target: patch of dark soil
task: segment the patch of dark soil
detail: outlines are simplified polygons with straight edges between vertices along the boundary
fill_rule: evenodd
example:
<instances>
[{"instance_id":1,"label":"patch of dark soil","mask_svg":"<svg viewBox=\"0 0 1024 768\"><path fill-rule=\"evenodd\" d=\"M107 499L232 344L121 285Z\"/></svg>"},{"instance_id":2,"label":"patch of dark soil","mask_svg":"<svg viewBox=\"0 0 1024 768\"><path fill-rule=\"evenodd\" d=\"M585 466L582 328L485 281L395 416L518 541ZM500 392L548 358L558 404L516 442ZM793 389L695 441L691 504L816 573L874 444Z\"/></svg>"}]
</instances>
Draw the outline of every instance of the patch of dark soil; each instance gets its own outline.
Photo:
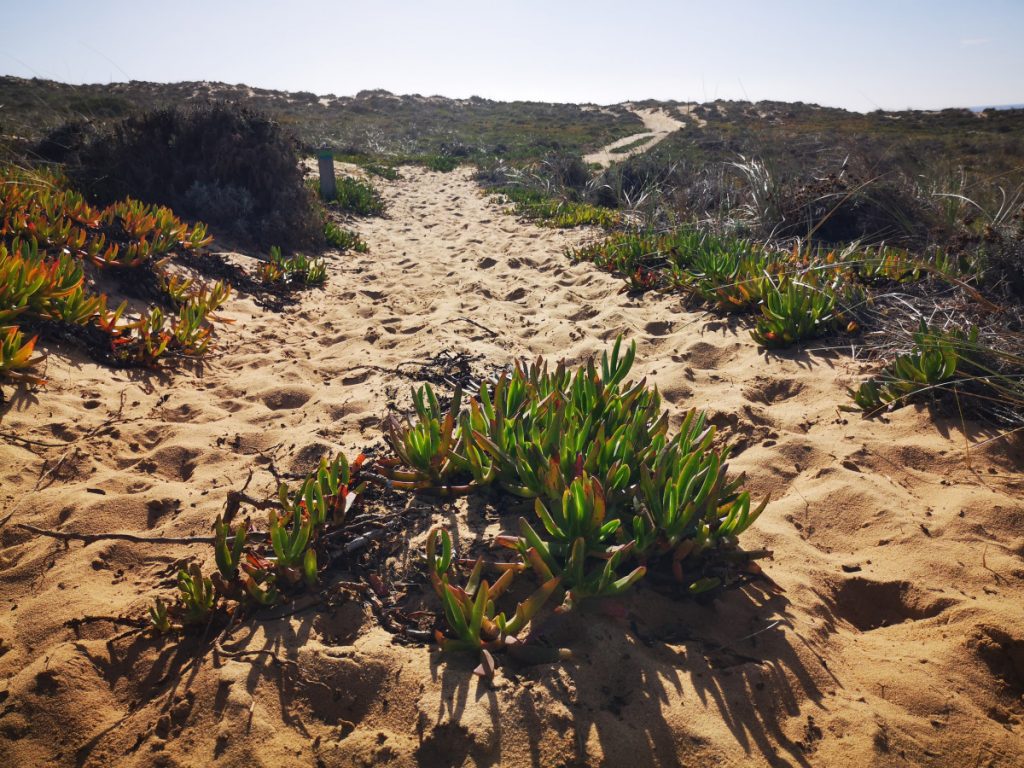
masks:
<instances>
[{"instance_id":1,"label":"patch of dark soil","mask_svg":"<svg viewBox=\"0 0 1024 768\"><path fill-rule=\"evenodd\" d=\"M411 379L450 389L459 386L466 392L476 392L479 388L479 383L489 376L473 365L483 359L483 354L472 355L466 352L455 352L443 350L424 361L406 361L396 366L396 373Z\"/></svg>"}]
</instances>

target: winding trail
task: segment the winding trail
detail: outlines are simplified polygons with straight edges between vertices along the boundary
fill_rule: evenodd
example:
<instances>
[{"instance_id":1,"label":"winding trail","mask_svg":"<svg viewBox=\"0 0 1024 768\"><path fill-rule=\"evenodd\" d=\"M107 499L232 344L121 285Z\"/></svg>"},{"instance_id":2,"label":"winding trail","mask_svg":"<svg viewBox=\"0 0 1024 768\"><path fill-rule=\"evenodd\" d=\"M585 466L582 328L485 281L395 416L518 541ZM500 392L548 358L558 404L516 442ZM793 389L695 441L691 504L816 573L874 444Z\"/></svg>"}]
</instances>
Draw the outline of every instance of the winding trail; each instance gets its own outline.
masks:
<instances>
[{"instance_id":1,"label":"winding trail","mask_svg":"<svg viewBox=\"0 0 1024 768\"><path fill-rule=\"evenodd\" d=\"M655 108L637 109L630 107L631 111L643 120L646 131L622 138L584 157L584 162L606 168L615 163L647 151L672 133L685 127L685 123L672 116L664 110ZM644 141L625 151L615 151L642 140Z\"/></svg>"},{"instance_id":2,"label":"winding trail","mask_svg":"<svg viewBox=\"0 0 1024 768\"><path fill-rule=\"evenodd\" d=\"M679 765L1012 765L1020 756L1022 720L1021 479L998 441L964 456L960 425L908 407L872 422L837 411L862 369L829 354L763 355L738 320L688 311L675 296L624 296L618 280L564 257L563 249L599 233L544 229L517 221L479 191L466 169L447 174L403 167L400 181L379 183L390 205L389 217L352 222L370 245L370 254L332 254L326 289L309 292L287 316L265 312L245 297L230 301L217 355L198 371L139 378L55 350L49 360L50 387L36 396L16 396L2 417L1 431L59 447L0 440L0 521L5 610L0 612L0 759L7 765L152 765L158 753L167 764L293 765ZM63 545L12 528L15 522L79 532L121 531L170 536L206 534L232 488L270 497L276 486L267 457L282 471L305 472L325 453L354 453L379 439L378 420L391 407L408 408L411 370L444 350L477 354L484 369L539 354L576 363L604 349L619 332L639 342L635 375L658 385L674 429L690 407L703 408L736 446L730 471L745 472L754 495L772 494L772 502L743 545L775 552L763 568L786 592L730 591L710 605L670 600L644 585L629 597L554 619L540 630L551 643L572 645L575 660L555 666L502 668L491 685L469 674L475 662L393 642L367 607L373 596L338 588L321 607L237 627L222 649L195 656L202 642L149 637L104 619L76 625L83 616L142 616L155 595L168 596L178 564L192 557L213 568L209 546ZM409 501L409 539L389 553L396 575L416 566L430 522L456 526L459 547L486 543L502 528L485 498L435 506ZM658 131L679 129L667 117Z\"/></svg>"}]
</instances>

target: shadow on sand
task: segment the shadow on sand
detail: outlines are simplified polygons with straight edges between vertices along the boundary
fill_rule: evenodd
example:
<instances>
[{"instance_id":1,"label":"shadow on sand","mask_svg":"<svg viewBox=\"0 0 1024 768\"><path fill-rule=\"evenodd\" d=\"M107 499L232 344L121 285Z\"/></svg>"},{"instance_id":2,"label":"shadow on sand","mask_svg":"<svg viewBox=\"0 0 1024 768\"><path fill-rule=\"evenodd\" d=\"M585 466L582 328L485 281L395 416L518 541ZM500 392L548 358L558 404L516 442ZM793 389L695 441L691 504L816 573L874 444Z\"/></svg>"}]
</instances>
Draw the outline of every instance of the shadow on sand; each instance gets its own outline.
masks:
<instances>
[{"instance_id":1,"label":"shadow on sand","mask_svg":"<svg viewBox=\"0 0 1024 768\"><path fill-rule=\"evenodd\" d=\"M553 743L573 752L575 765L697 765L724 758L722 743L710 740L722 721L743 753L773 766L809 766L806 751L813 739L813 719L805 728L806 740L794 741L783 730L784 722L807 714L806 707L821 709L823 694L815 679L831 678L833 686L841 686L822 663L813 676L801 659L816 653L791 627L782 595L749 584L706 604L670 598L649 588L636 590L627 603L609 600L584 606L579 612L552 617L533 632L538 639L573 649L574 659L559 665L503 668L502 673L514 686L512 695L497 697L490 684L471 674L476 660L453 656L435 661L441 684L437 721L445 721L454 738L469 700L488 709L494 728L488 747L463 737L463 751L478 764L500 763L501 722L516 722L529 738L530 765L549 765ZM459 753L456 738L445 739L449 757Z\"/></svg>"}]
</instances>

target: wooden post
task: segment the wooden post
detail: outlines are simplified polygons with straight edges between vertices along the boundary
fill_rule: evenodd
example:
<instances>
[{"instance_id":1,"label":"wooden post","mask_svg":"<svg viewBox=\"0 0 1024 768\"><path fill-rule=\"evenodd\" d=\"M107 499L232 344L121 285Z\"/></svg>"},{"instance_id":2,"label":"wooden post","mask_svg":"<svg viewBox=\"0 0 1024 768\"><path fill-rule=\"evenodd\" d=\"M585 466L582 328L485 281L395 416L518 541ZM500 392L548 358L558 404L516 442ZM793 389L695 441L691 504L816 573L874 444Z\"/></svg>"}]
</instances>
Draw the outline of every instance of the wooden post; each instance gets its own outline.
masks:
<instances>
[{"instance_id":1,"label":"wooden post","mask_svg":"<svg viewBox=\"0 0 1024 768\"><path fill-rule=\"evenodd\" d=\"M328 201L334 200L337 195L334 168L334 162L333 153L329 150L325 149L320 151L318 155L319 177L319 187L321 198Z\"/></svg>"}]
</instances>

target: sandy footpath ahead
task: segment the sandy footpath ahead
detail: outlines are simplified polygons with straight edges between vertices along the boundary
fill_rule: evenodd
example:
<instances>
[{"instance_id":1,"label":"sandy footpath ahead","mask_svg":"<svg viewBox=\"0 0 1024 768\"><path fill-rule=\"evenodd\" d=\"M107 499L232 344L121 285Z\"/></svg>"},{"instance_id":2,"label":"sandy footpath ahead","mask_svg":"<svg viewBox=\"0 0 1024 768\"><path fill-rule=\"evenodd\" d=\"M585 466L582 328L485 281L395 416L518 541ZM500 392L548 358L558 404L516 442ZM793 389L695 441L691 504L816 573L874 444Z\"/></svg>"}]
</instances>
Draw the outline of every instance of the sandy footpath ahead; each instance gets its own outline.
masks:
<instances>
[{"instance_id":1,"label":"sandy footpath ahead","mask_svg":"<svg viewBox=\"0 0 1024 768\"><path fill-rule=\"evenodd\" d=\"M332 257L327 290L308 294L287 317L264 312L247 299L232 300L220 353L197 373L139 379L56 353L49 360L50 388L33 397L17 397L0 422L0 569L0 765L435 765L1021 766L1024 681L1024 521L1019 444L992 443L967 455L961 427L909 407L873 423L836 410L859 371L842 357L800 354L765 357L736 323L682 310L677 298L622 296L617 280L566 260L561 249L594 234L550 231L518 222L480 194L465 170L446 175L403 168L403 180L383 183L391 217L357 223L372 252ZM306 471L325 450L354 452L377 439L376 424L391 402L406 407L410 381L396 374L444 350L477 354L497 367L522 354L582 361L622 332L639 343L637 373L658 384L675 425L689 406L703 407L740 445L732 470L747 472L754 495L771 492L773 501L743 544L775 551L764 568L786 592L734 591L708 606L656 597L650 589L565 619L552 630L574 648L576 660L561 665L501 670L490 685L469 675L471 664L422 647L396 645L359 601L339 596L329 608L246 624L218 649L196 659L195 643L141 636L114 622L84 617L140 616L156 594L169 595L178 563L195 557L212 566L210 547L56 543L12 527L19 522L77 532L124 531L167 536L205 533L231 490L254 472L249 493L271 495L275 484L261 452L283 470ZM426 519L454 520L450 509L414 508ZM470 517L496 530L473 506Z\"/></svg>"},{"instance_id":2,"label":"sandy footpath ahead","mask_svg":"<svg viewBox=\"0 0 1024 768\"><path fill-rule=\"evenodd\" d=\"M646 131L622 138L584 157L586 163L606 168L612 164L649 150L672 133L685 127L685 123L677 119L662 109L648 108L650 109L631 109L644 123ZM630 146L643 139L642 143ZM680 108L680 114L684 114L682 108ZM627 151L624 147L631 147Z\"/></svg>"}]
</instances>

